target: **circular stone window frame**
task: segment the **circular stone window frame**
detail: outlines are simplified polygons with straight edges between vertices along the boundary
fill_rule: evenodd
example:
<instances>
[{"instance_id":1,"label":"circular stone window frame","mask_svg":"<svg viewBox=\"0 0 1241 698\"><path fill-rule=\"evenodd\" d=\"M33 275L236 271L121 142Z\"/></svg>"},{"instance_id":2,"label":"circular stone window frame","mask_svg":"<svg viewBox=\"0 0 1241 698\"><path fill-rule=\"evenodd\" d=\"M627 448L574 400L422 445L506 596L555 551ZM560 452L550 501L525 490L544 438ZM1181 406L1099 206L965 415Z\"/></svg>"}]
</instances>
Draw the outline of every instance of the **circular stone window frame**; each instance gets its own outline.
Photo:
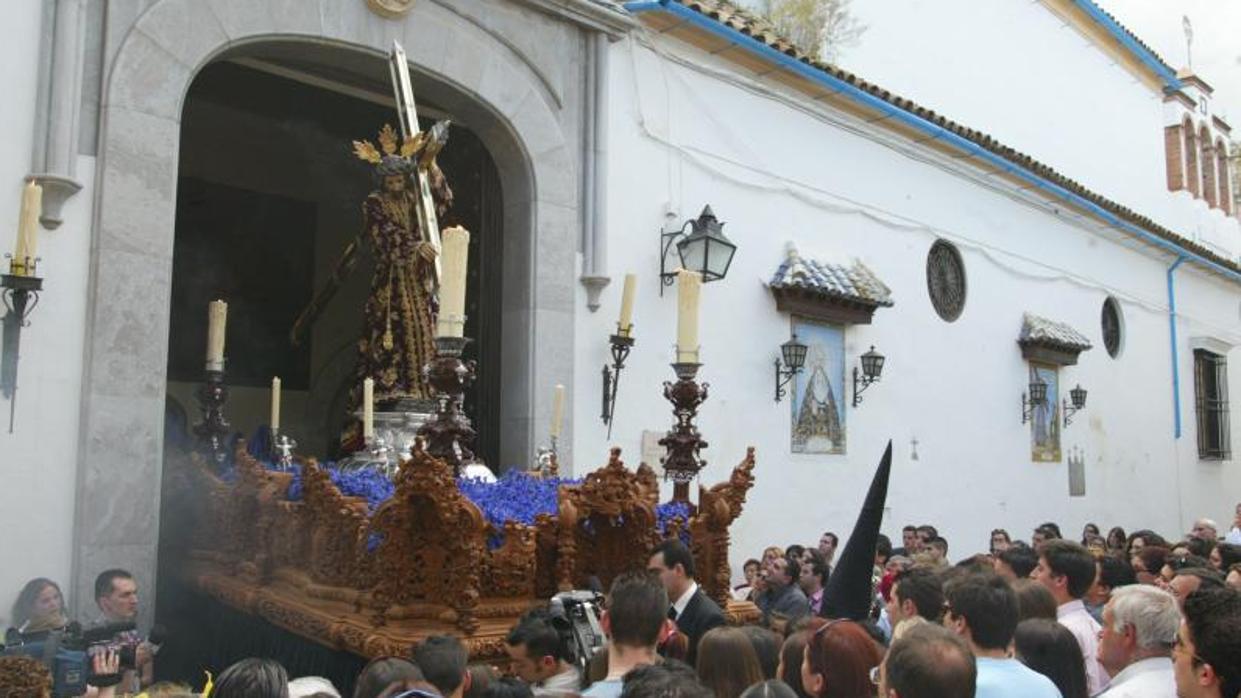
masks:
<instances>
[{"instance_id":1,"label":"circular stone window frame","mask_svg":"<svg viewBox=\"0 0 1241 698\"><path fill-rule=\"evenodd\" d=\"M964 261L958 248L950 242L942 238L936 240L928 251L926 261L926 279L928 296L932 306L938 316L946 322L954 322L960 318L968 300L968 279ZM955 307L945 307L946 301L936 294L932 264L944 254L948 256L949 262L957 268L960 285L959 293L960 299Z\"/></svg>"},{"instance_id":2,"label":"circular stone window frame","mask_svg":"<svg viewBox=\"0 0 1241 698\"><path fill-rule=\"evenodd\" d=\"M1105 298L1100 310L1100 328L1102 343L1107 354L1114 359L1120 358L1124 351L1126 335L1126 324L1122 306L1119 300L1110 295ZM1113 311L1116 322L1116 340L1114 347L1108 341L1107 323L1106 319L1109 307Z\"/></svg>"}]
</instances>

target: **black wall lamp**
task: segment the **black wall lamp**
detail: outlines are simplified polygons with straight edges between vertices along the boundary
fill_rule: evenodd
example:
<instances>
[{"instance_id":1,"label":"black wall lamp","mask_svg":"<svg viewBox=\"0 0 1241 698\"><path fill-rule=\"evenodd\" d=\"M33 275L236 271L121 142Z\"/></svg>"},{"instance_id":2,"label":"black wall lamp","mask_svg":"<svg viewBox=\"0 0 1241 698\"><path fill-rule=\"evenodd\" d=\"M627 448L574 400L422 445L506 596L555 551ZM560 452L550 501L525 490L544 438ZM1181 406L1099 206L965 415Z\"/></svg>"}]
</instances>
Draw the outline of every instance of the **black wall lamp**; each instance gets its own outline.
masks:
<instances>
[{"instance_id":1,"label":"black wall lamp","mask_svg":"<svg viewBox=\"0 0 1241 698\"><path fill-rule=\"evenodd\" d=\"M680 261L680 268L700 273L704 282L724 279L737 247L722 232L722 224L716 218L711 208L708 204L697 219L687 220L679 230L661 233L660 277L661 281L660 293L662 297L664 287L672 285L677 275L677 269L667 269L667 256L674 242ZM691 229L689 233L684 232L687 225Z\"/></svg>"},{"instance_id":2,"label":"black wall lamp","mask_svg":"<svg viewBox=\"0 0 1241 698\"><path fill-rule=\"evenodd\" d=\"M1029 393L1022 393L1022 423L1024 424L1032 420L1035 409L1046 404L1047 384L1041 378L1035 377L1029 385Z\"/></svg>"},{"instance_id":3,"label":"black wall lamp","mask_svg":"<svg viewBox=\"0 0 1241 698\"><path fill-rule=\"evenodd\" d=\"M1074 389L1070 390L1070 401L1063 401L1063 421L1065 428L1071 424L1071 419L1074 414L1084 408L1086 404L1087 395L1087 391L1078 384Z\"/></svg>"},{"instance_id":4,"label":"black wall lamp","mask_svg":"<svg viewBox=\"0 0 1241 698\"><path fill-rule=\"evenodd\" d=\"M803 369L808 347L797 341L796 333L789 340L781 345L781 354L783 358L783 366L780 358L775 359L775 402L780 402L786 393L785 386Z\"/></svg>"},{"instance_id":5,"label":"black wall lamp","mask_svg":"<svg viewBox=\"0 0 1241 698\"><path fill-rule=\"evenodd\" d=\"M853 399L852 403L855 408L862 402L861 394L871 385L880 380L885 359L883 355L875 351L873 344L868 351L860 356L861 369L855 366L853 370Z\"/></svg>"}]
</instances>

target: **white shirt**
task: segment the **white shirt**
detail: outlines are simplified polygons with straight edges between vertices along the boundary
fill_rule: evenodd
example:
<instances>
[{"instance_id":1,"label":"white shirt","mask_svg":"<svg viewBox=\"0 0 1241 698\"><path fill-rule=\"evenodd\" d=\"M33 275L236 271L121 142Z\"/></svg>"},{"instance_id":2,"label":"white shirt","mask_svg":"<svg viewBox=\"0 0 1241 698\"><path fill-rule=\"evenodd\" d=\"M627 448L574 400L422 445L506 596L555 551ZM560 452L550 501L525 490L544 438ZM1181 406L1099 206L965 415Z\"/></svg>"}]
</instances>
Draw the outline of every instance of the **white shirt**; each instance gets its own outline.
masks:
<instances>
[{"instance_id":1,"label":"white shirt","mask_svg":"<svg viewBox=\"0 0 1241 698\"><path fill-rule=\"evenodd\" d=\"M1108 686L1109 677L1098 660L1098 649L1100 625L1089 613L1081 600L1077 599L1061 605L1057 609L1057 621L1070 630L1077 640L1084 658L1088 692L1092 696L1101 691Z\"/></svg>"},{"instance_id":2,"label":"white shirt","mask_svg":"<svg viewBox=\"0 0 1241 698\"><path fill-rule=\"evenodd\" d=\"M696 582L692 581L690 585L684 593L673 603L672 607L676 614L677 619L681 617L692 598L699 588Z\"/></svg>"},{"instance_id":3,"label":"white shirt","mask_svg":"<svg viewBox=\"0 0 1241 698\"><path fill-rule=\"evenodd\" d=\"M1096 698L1173 698L1177 695L1173 664L1169 657L1154 657L1141 660L1129 665L1113 678L1107 690Z\"/></svg>"},{"instance_id":4,"label":"white shirt","mask_svg":"<svg viewBox=\"0 0 1241 698\"><path fill-rule=\"evenodd\" d=\"M1237 545L1241 545L1241 528L1233 527L1227 535L1225 539L1226 543Z\"/></svg>"}]
</instances>

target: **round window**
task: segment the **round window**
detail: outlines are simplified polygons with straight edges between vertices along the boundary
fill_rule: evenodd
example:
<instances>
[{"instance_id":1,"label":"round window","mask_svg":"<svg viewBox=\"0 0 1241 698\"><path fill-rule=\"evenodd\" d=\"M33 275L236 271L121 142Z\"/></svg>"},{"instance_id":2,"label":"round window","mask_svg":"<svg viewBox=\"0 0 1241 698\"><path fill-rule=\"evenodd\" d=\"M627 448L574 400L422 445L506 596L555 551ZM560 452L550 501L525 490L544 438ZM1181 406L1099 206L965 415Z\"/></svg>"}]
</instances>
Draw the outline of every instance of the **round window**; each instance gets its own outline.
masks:
<instances>
[{"instance_id":1,"label":"round window","mask_svg":"<svg viewBox=\"0 0 1241 698\"><path fill-rule=\"evenodd\" d=\"M938 315L945 321L952 322L959 318L963 310L966 298L966 278L963 263L958 250L951 244L943 240L938 240L932 245L927 258L927 283L930 299Z\"/></svg>"},{"instance_id":2,"label":"round window","mask_svg":"<svg viewBox=\"0 0 1241 698\"><path fill-rule=\"evenodd\" d=\"M1101 327L1104 346L1108 354L1113 358L1118 357L1122 349L1123 325L1120 305L1114 298L1109 297L1104 300L1101 312Z\"/></svg>"}]
</instances>

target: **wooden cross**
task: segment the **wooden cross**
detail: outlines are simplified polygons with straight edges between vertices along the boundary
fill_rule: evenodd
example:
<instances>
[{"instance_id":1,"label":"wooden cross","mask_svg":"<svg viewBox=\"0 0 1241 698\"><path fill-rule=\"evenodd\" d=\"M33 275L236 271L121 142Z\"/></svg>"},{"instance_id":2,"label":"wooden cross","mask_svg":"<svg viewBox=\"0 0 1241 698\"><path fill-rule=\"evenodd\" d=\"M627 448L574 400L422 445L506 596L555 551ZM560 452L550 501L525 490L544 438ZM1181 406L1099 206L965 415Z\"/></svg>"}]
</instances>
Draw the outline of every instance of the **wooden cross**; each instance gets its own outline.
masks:
<instances>
[{"instance_id":1,"label":"wooden cross","mask_svg":"<svg viewBox=\"0 0 1241 698\"><path fill-rule=\"evenodd\" d=\"M434 263L434 280L437 290L441 276L441 263L438 253L441 249L440 234L435 203L431 192L429 171L436 155L446 139L448 123L440 122L426 135L416 167L417 203L417 218L426 240L435 246L437 253ZM390 71L403 140L408 141L420 135L414 96L405 52L399 41L394 40L390 60Z\"/></svg>"}]
</instances>

